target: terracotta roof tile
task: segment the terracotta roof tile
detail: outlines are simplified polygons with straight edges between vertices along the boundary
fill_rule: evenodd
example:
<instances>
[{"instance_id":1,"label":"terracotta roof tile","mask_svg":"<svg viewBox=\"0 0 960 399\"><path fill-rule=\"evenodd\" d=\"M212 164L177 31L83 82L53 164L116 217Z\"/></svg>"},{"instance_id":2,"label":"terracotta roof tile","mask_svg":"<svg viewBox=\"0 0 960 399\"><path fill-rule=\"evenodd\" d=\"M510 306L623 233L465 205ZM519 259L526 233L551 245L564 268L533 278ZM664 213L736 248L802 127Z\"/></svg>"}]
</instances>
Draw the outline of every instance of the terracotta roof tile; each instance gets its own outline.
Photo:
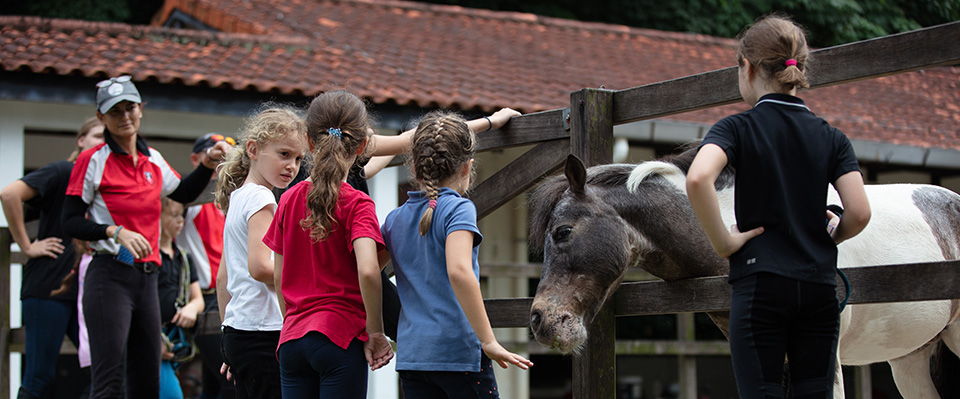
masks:
<instances>
[{"instance_id":1,"label":"terracotta roof tile","mask_svg":"<svg viewBox=\"0 0 960 399\"><path fill-rule=\"evenodd\" d=\"M0 65L3 69L90 76L130 73L136 79L191 86L204 86L311 96L339 86L379 103L492 110L506 105L527 112L567 107L570 92L590 86L618 90L722 68L733 65L735 42L727 39L542 17L530 14L469 9L460 7L388 0L296 0L279 3L263 0L167 0L153 22L160 26L176 8L222 33L117 24L0 16ZM939 68L811 91L803 95L810 107L854 138L886 141L928 147L960 148L959 68ZM670 116L674 119L709 124L746 106L735 105Z\"/></svg>"}]
</instances>

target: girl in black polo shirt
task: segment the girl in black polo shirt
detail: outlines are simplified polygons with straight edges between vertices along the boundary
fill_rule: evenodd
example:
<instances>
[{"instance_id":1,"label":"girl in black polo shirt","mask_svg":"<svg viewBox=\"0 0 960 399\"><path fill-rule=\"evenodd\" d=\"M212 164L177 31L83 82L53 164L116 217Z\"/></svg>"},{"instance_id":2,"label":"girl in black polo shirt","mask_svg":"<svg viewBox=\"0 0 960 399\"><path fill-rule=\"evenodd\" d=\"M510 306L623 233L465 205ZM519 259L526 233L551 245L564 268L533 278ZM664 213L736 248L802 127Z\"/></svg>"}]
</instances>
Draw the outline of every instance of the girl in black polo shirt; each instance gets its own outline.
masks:
<instances>
[{"instance_id":1,"label":"girl in black polo shirt","mask_svg":"<svg viewBox=\"0 0 960 399\"><path fill-rule=\"evenodd\" d=\"M733 288L730 316L730 347L741 398L770 398L783 396L781 382L785 356L789 358L793 395L806 398L830 398L833 394L839 321L839 310L836 293L837 244L861 232L871 216L858 163L847 136L812 113L796 95L797 88L809 87L804 71L809 55L803 30L788 19L770 15L759 20L740 36L738 52L740 94L753 109L722 119L710 129L686 177L689 200L715 250L730 261L730 282ZM737 222L728 233L722 220L714 182L728 163L736 168L735 206ZM838 225L834 219L825 227L825 207L829 183L836 188L846 209Z\"/></svg>"}]
</instances>

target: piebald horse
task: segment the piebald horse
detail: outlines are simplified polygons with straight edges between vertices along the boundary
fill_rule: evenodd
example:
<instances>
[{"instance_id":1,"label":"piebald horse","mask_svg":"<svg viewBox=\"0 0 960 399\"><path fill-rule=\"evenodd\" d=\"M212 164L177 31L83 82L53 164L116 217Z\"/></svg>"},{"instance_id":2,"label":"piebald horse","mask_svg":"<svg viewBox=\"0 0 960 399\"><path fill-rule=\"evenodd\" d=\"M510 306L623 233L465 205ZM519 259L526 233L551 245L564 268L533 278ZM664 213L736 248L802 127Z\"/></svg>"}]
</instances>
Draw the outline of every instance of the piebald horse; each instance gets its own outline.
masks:
<instances>
[{"instance_id":1,"label":"piebald horse","mask_svg":"<svg viewBox=\"0 0 960 399\"><path fill-rule=\"evenodd\" d=\"M629 266L637 266L666 281L728 274L729 263L715 253L687 201L684 176L695 154L695 148L678 155L637 165L615 164L585 168L575 156L568 157L564 176L552 177L539 186L531 198L533 216L530 228L530 248L542 248L544 256L542 275L531 310L531 329L539 343L566 353L577 350L586 339L586 326L618 286ZM960 300L850 305L842 312L834 397L844 398L841 365L863 365L887 361L898 388L905 398L939 398L930 374L930 358L941 340L956 355L960 346ZM938 186L893 184L865 186L873 214L868 226L859 235L839 245L839 267L942 261L960 259L960 195ZM729 167L719 176L716 185L725 225L734 225L734 171ZM708 314L726 335L728 312ZM830 188L829 204L841 204L836 192Z\"/></svg>"}]
</instances>

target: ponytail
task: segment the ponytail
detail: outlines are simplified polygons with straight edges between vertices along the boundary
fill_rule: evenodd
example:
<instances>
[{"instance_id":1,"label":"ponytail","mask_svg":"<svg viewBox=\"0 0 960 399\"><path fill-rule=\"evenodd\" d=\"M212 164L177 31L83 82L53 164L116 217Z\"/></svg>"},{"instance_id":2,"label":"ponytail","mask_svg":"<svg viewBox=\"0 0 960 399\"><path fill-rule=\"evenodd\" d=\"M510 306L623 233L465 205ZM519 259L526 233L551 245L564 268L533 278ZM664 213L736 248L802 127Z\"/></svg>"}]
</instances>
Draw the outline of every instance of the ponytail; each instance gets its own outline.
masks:
<instances>
[{"instance_id":1,"label":"ponytail","mask_svg":"<svg viewBox=\"0 0 960 399\"><path fill-rule=\"evenodd\" d=\"M336 225L336 211L339 198L341 184L352 166L351 159L366 141L370 131L370 122L366 104L354 94L341 90L322 93L312 101L308 109L305 121L309 138L314 147L313 158L314 163L310 174L312 186L307 196L308 215L299 222L303 229L309 229L311 238L316 242L327 238Z\"/></svg>"},{"instance_id":2,"label":"ponytail","mask_svg":"<svg viewBox=\"0 0 960 399\"><path fill-rule=\"evenodd\" d=\"M224 160L217 168L218 179L215 192L215 201L218 207L226 214L229 206L230 194L242 185L249 173L251 161L245 150L246 141L241 141L238 145L232 148L225 156Z\"/></svg>"},{"instance_id":3,"label":"ponytail","mask_svg":"<svg viewBox=\"0 0 960 399\"><path fill-rule=\"evenodd\" d=\"M755 67L772 79L784 90L796 89L809 87L809 83L804 71L811 58L809 52L805 33L802 28L786 17L774 14L763 17L739 35L738 61L742 64L744 57Z\"/></svg>"},{"instance_id":4,"label":"ponytail","mask_svg":"<svg viewBox=\"0 0 960 399\"><path fill-rule=\"evenodd\" d=\"M306 218L300 221L301 228L310 230L311 238L315 241L324 240L333 229L336 223L335 214L342 180L347 174L352 165L349 161L349 153L342 139L330 134L325 134L315 144L316 150L313 155L314 164L311 173L312 187L307 197L307 206L310 211Z\"/></svg>"}]
</instances>

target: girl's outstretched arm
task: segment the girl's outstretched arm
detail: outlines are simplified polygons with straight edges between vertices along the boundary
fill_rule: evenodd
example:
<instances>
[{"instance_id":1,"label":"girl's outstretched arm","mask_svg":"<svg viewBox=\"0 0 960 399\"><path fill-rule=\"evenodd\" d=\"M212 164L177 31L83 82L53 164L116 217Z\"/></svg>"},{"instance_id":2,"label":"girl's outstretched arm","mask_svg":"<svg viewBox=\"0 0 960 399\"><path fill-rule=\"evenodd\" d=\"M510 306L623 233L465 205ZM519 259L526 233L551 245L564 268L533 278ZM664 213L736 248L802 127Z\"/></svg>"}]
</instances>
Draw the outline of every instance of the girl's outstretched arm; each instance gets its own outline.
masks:
<instances>
[{"instance_id":1,"label":"girl's outstretched arm","mask_svg":"<svg viewBox=\"0 0 960 399\"><path fill-rule=\"evenodd\" d=\"M504 126L512 117L521 115L519 112L509 108L502 108L490 116L467 121L467 125L470 130L476 133L500 128Z\"/></svg>"},{"instance_id":2,"label":"girl's outstretched arm","mask_svg":"<svg viewBox=\"0 0 960 399\"><path fill-rule=\"evenodd\" d=\"M750 239L759 235L764 231L762 226L746 232L740 232L735 224L728 233L722 219L715 185L715 181L727 163L726 153L718 146L714 144L705 144L698 152L688 171L686 183L687 194L692 207L714 249L720 256L727 258L738 250Z\"/></svg>"},{"instance_id":3,"label":"girl's outstretched arm","mask_svg":"<svg viewBox=\"0 0 960 399\"><path fill-rule=\"evenodd\" d=\"M364 168L365 175L369 178L374 176L391 162L394 156L404 153L410 147L415 129L412 129L395 136L379 135L373 135L371 142L373 150L373 157ZM480 118L468 121L467 124L468 128L475 132L480 132L493 129L498 129L504 126L512 117L522 115L517 111L507 108L503 108L488 117Z\"/></svg>"},{"instance_id":4,"label":"girl's outstretched arm","mask_svg":"<svg viewBox=\"0 0 960 399\"><path fill-rule=\"evenodd\" d=\"M447 270L453 290L468 320L481 343L483 350L491 360L495 361L503 368L507 368L510 363L522 369L527 369L534 364L522 356L508 351L500 345L495 336L486 313L480 287L472 268L472 251L474 239L474 233L467 230L457 230L447 236L445 245Z\"/></svg>"},{"instance_id":5,"label":"girl's outstretched arm","mask_svg":"<svg viewBox=\"0 0 960 399\"><path fill-rule=\"evenodd\" d=\"M356 259L361 293L366 313L366 329L368 336L368 340L364 345L364 351L366 359L371 369L375 370L387 364L393 357L392 347L384 333L382 318L382 299L380 265L376 241L368 237L361 237L353 241L354 252Z\"/></svg>"},{"instance_id":6,"label":"girl's outstretched arm","mask_svg":"<svg viewBox=\"0 0 960 399\"><path fill-rule=\"evenodd\" d=\"M263 242L263 238L272 221L275 210L275 205L271 204L264 207L251 216L247 222L248 228L248 240L247 244L248 256L248 267L251 277L260 282L272 287L274 284L274 263L271 259L272 251Z\"/></svg>"}]
</instances>

